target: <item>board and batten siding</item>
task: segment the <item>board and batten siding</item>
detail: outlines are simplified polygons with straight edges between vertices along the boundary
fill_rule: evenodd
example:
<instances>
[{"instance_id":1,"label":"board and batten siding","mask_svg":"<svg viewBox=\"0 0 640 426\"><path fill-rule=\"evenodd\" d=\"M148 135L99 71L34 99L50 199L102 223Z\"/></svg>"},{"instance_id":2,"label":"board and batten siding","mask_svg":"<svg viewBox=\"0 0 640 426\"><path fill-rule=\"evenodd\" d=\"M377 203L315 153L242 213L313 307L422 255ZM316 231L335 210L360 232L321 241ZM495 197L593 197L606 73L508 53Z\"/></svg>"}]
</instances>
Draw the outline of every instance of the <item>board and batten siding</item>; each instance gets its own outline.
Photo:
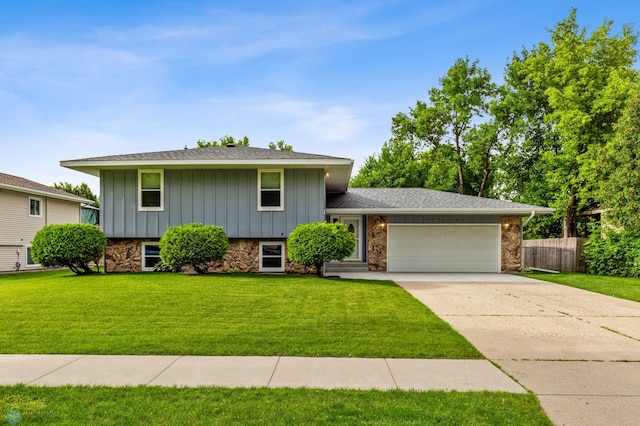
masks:
<instances>
[{"instance_id":1,"label":"board and batten siding","mask_svg":"<svg viewBox=\"0 0 640 426\"><path fill-rule=\"evenodd\" d=\"M284 169L284 211L258 211L257 169L198 169L194 170L166 169L164 173L164 211L138 211L138 170L102 170L101 175L101 188L102 230L108 238L136 238L159 239L169 227L187 223L215 224L222 227L229 238L286 238L297 224L324 220L325 195L324 188L324 173L322 169Z\"/></svg>"},{"instance_id":2,"label":"board and batten siding","mask_svg":"<svg viewBox=\"0 0 640 426\"><path fill-rule=\"evenodd\" d=\"M0 189L0 272L13 271L17 260L21 263L23 270L26 266L26 249L31 243L36 233L45 225L71 223L80 223L80 203L54 199L39 195L32 196L41 200L42 217L33 217L29 215L29 200L30 194L11 190Z\"/></svg>"}]
</instances>

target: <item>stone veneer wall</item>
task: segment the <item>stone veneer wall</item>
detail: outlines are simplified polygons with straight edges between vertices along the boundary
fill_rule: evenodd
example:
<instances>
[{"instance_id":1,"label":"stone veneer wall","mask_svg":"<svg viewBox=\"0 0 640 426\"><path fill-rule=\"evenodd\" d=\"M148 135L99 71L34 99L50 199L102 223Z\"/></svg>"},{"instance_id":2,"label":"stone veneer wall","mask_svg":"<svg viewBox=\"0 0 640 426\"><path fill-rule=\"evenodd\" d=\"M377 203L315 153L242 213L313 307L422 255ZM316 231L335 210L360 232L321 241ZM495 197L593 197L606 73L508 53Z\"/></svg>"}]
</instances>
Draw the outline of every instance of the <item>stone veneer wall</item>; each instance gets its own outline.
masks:
<instances>
[{"instance_id":1,"label":"stone veneer wall","mask_svg":"<svg viewBox=\"0 0 640 426\"><path fill-rule=\"evenodd\" d=\"M387 271L387 216L369 216L367 226L367 238L368 262L369 270L374 271Z\"/></svg>"},{"instance_id":2,"label":"stone veneer wall","mask_svg":"<svg viewBox=\"0 0 640 426\"><path fill-rule=\"evenodd\" d=\"M502 235L501 254L501 268L502 272L516 272L520 269L521 263L521 237L522 221L521 217L502 217L501 224Z\"/></svg>"},{"instance_id":3,"label":"stone veneer wall","mask_svg":"<svg viewBox=\"0 0 640 426\"><path fill-rule=\"evenodd\" d=\"M209 272L226 272L230 270L242 272L259 272L259 240L245 239L230 239L229 244L229 250L222 261L212 262L209 268ZM142 240L108 240L105 259L105 272L141 272L142 268L141 258ZM285 272L292 273L315 274L315 268L302 266L292 262L286 256L285 263Z\"/></svg>"}]
</instances>

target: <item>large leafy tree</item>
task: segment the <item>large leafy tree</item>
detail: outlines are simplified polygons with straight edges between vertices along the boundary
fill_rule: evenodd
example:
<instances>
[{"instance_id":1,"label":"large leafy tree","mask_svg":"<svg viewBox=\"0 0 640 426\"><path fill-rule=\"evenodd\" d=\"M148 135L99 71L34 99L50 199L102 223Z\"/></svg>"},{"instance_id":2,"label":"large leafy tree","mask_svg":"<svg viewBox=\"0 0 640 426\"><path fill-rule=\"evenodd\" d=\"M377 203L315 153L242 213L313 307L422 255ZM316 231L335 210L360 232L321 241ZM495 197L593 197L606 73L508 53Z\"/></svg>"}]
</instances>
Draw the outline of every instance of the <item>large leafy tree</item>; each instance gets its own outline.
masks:
<instances>
[{"instance_id":1,"label":"large leafy tree","mask_svg":"<svg viewBox=\"0 0 640 426\"><path fill-rule=\"evenodd\" d=\"M576 236L576 212L602 203L596 191L600 182L611 170L604 170L599 163L603 147L612 139L615 132L614 125L621 115L626 101L638 79L637 71L632 68L636 55L637 37L629 26L624 26L619 34L611 34L612 22L606 21L591 33L577 24L577 11L573 8L568 17L551 30L551 43L541 43L530 51L524 51L521 56L515 56L507 69L502 109L513 113L510 131L512 139L517 145L513 150L515 157L505 164L505 176L515 177L519 181L513 188L521 191L520 201L538 203L545 197L548 204L558 209L558 217L562 222L563 236Z\"/></svg>"},{"instance_id":2,"label":"large leafy tree","mask_svg":"<svg viewBox=\"0 0 640 426\"><path fill-rule=\"evenodd\" d=\"M456 60L445 76L440 79L440 86L429 90L429 102L418 100L408 113L398 113L392 120L392 139L383 146L380 155L369 157L353 181L357 186L420 186L462 193L482 195L491 194L493 168L498 139L496 126L488 121L489 104L497 89L488 71L480 66L477 60L473 62L466 58ZM453 174L455 182L450 181Z\"/></svg>"},{"instance_id":3,"label":"large leafy tree","mask_svg":"<svg viewBox=\"0 0 640 426\"><path fill-rule=\"evenodd\" d=\"M60 182L58 183L54 183L53 186L55 188L66 192L72 194L94 201L94 204L97 208L100 205L98 196L94 194L89 186L85 183L78 185L74 185L68 182Z\"/></svg>"},{"instance_id":4,"label":"large leafy tree","mask_svg":"<svg viewBox=\"0 0 640 426\"><path fill-rule=\"evenodd\" d=\"M214 147L221 146L233 145L240 146L249 146L250 144L249 138L245 136L241 139L236 139L232 136L225 135L218 140L207 141L203 140L199 140L195 143L197 143L196 148ZM286 144L284 140L282 140L275 142L268 142L268 149L276 150L293 151L292 145Z\"/></svg>"},{"instance_id":5,"label":"large leafy tree","mask_svg":"<svg viewBox=\"0 0 640 426\"><path fill-rule=\"evenodd\" d=\"M241 146L249 146L249 139L246 135L243 139L236 139L232 136L225 135L218 140L207 141L205 140L197 140L197 148L211 147L232 145Z\"/></svg>"},{"instance_id":6,"label":"large leafy tree","mask_svg":"<svg viewBox=\"0 0 640 426\"><path fill-rule=\"evenodd\" d=\"M602 181L599 198L603 200L603 206L611 209L607 214L607 219L617 226L622 227L629 231L640 232L640 90L637 90L634 97L630 100L618 124L616 136L607 144L602 157L602 167L610 171L607 179Z\"/></svg>"}]
</instances>

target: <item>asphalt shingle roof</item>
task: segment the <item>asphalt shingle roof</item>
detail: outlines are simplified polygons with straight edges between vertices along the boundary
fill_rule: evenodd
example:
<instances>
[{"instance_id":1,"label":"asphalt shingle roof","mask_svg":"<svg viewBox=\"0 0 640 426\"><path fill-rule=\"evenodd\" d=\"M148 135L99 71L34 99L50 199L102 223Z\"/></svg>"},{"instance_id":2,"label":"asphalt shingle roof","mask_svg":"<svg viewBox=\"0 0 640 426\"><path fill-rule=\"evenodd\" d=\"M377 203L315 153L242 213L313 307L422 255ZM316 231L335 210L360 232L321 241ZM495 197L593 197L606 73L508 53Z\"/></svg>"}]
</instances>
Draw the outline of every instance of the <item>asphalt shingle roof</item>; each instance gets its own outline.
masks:
<instances>
[{"instance_id":1,"label":"asphalt shingle roof","mask_svg":"<svg viewBox=\"0 0 640 426\"><path fill-rule=\"evenodd\" d=\"M79 197L61 190L33 181L13 175L2 173L0 171L0 186L6 186L19 188L24 190L45 193L60 198L70 199L75 198L79 202L92 202L82 197Z\"/></svg>"},{"instance_id":2,"label":"asphalt shingle roof","mask_svg":"<svg viewBox=\"0 0 640 426\"><path fill-rule=\"evenodd\" d=\"M346 209L363 210L367 209L410 210L519 210L525 213L529 213L533 210L540 210L542 207L499 200L439 191L422 188L349 188L347 192L342 194L327 194L327 209Z\"/></svg>"},{"instance_id":3,"label":"asphalt shingle roof","mask_svg":"<svg viewBox=\"0 0 640 426\"><path fill-rule=\"evenodd\" d=\"M95 157L73 160L78 162L83 161L161 161L184 160L273 160L327 160L344 159L344 158L282 150L275 150L263 148L240 146L229 147L225 146L198 148L140 153Z\"/></svg>"}]
</instances>

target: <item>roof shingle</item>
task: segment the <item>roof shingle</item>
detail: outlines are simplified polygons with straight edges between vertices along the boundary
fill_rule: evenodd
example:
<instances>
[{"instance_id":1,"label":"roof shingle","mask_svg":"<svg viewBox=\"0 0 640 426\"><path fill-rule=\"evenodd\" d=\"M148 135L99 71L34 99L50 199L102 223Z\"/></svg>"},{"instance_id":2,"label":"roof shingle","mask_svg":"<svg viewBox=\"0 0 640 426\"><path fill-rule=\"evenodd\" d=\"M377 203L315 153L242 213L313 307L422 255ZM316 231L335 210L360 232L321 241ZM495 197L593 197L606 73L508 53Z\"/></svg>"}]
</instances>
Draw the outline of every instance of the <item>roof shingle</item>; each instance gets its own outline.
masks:
<instances>
[{"instance_id":1,"label":"roof shingle","mask_svg":"<svg viewBox=\"0 0 640 426\"><path fill-rule=\"evenodd\" d=\"M151 152L95 157L73 160L77 162L86 161L160 161L183 160L284 160L309 160L311 159L322 160L348 159L337 157L291 151L279 150L242 146L235 146L231 147L223 146L199 148Z\"/></svg>"},{"instance_id":2,"label":"roof shingle","mask_svg":"<svg viewBox=\"0 0 640 426\"><path fill-rule=\"evenodd\" d=\"M13 187L25 190L26 191L33 191L48 194L54 197L68 199L74 199L80 202L87 203L92 201L43 184L20 177L0 172L0 186Z\"/></svg>"},{"instance_id":3,"label":"roof shingle","mask_svg":"<svg viewBox=\"0 0 640 426\"><path fill-rule=\"evenodd\" d=\"M506 201L432 190L424 188L349 188L348 192L341 194L329 194L327 198L327 209L382 210L425 210L434 211L441 210L445 211L458 210L510 210L519 211L529 214L532 210L543 211L552 209Z\"/></svg>"}]
</instances>

